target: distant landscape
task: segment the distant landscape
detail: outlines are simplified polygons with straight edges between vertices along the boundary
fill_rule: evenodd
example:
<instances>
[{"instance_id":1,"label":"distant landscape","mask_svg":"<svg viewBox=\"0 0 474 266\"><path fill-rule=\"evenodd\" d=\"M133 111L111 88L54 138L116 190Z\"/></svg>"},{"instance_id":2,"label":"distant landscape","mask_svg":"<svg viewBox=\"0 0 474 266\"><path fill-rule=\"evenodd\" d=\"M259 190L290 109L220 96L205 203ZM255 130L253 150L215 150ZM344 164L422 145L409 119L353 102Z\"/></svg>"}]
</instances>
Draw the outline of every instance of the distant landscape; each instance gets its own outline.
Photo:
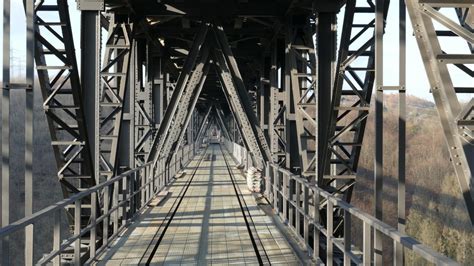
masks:
<instances>
[{"instance_id":1,"label":"distant landscape","mask_svg":"<svg viewBox=\"0 0 474 266\"><path fill-rule=\"evenodd\" d=\"M407 99L408 109L407 134L407 233L432 248L466 265L474 265L474 230L470 224L453 169L449 160L449 156L434 103L410 95ZM50 137L42 107L41 96L38 89L35 102L34 183L34 209L38 210L62 199L61 191L56 174L55 164L50 142ZM385 95L384 127L384 136L385 140L384 153L385 170L384 191L384 221L396 227L397 205L396 207L397 180L398 98L394 95ZM11 187L11 203L12 221L24 217L24 171L23 167L24 145L23 133L24 113L24 92L14 91L11 97L12 102ZM370 116L366 135L364 141L357 182L352 203L370 214L373 213L372 201L373 195L373 149L374 129L373 116ZM35 251L35 259L39 259L43 253L51 249L52 237L52 218L35 225L35 242L41 243ZM24 236L22 231L14 236L13 261L15 265L23 265L23 242ZM406 257L408 265L429 265L408 253ZM384 252L392 253L391 243L387 241ZM67 234L67 223L63 222L63 233ZM361 228L355 228L354 235ZM386 263L390 262L391 258L386 258Z\"/></svg>"},{"instance_id":2,"label":"distant landscape","mask_svg":"<svg viewBox=\"0 0 474 266\"><path fill-rule=\"evenodd\" d=\"M407 233L423 243L465 265L474 265L474 230L470 222L451 162L436 109L434 103L412 96L407 96L407 103L408 114L407 123L406 183ZM384 124L384 221L397 228L397 201L398 133L398 95L385 95ZM374 135L373 112L369 119L367 130L364 141L357 182L355 186L353 204L373 215L373 185L374 149L373 145ZM423 260L408 253L406 257L407 265L430 265ZM392 253L392 244L387 240L384 252ZM388 257L385 262L391 262Z\"/></svg>"}]
</instances>

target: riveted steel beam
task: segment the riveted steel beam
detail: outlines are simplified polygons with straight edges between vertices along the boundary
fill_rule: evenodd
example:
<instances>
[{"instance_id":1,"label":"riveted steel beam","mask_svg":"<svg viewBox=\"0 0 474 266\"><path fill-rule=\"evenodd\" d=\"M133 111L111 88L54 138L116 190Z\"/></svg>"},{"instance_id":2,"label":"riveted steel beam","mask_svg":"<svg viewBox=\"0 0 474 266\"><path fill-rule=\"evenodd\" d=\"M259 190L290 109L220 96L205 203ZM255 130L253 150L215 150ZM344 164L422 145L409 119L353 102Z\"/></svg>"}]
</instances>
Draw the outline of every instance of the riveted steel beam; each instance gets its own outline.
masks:
<instances>
[{"instance_id":1,"label":"riveted steel beam","mask_svg":"<svg viewBox=\"0 0 474 266\"><path fill-rule=\"evenodd\" d=\"M126 98L126 94L131 56L131 52L134 42L132 33L133 29L133 24L123 23L110 23L109 31L105 48L104 59L99 76L101 83L99 102L99 120L97 121L99 130L99 161L98 166L101 180L108 180L117 173L118 167L119 140L120 136Z\"/></svg>"},{"instance_id":2,"label":"riveted steel beam","mask_svg":"<svg viewBox=\"0 0 474 266\"><path fill-rule=\"evenodd\" d=\"M185 133L189 122L188 115L191 115L193 111L207 76L207 72L209 71L209 52L210 48L208 42L204 42L202 49L202 52L199 58L187 84L177 104L176 112L173 118L173 122L166 134L165 140L161 150L159 151L161 155L169 161L174 153L174 151L178 148L177 144L179 144L181 135Z\"/></svg>"},{"instance_id":3,"label":"riveted steel beam","mask_svg":"<svg viewBox=\"0 0 474 266\"><path fill-rule=\"evenodd\" d=\"M224 73L227 71L221 71L221 75L222 81L226 82L228 86L226 88L229 93L234 93L231 88L235 88L235 99L233 94L229 96L232 101L240 99L241 107L237 105L235 107L239 108L243 107L244 113L238 115L246 115L241 117L249 121L249 128L252 133L248 132L246 134L247 138L251 137L251 138L255 137L255 143L257 146L253 148L260 150L258 153L254 153L254 155L258 156L260 160L267 161L271 157L266 138L262 130L258 125L258 121L252 109L246 88L236 60L233 54L224 31L223 27L219 25L214 25L214 32L216 37L217 43L221 50L221 52L217 51L215 53L216 59L220 65L221 70L227 68L229 69L229 73ZM257 152L257 150L251 150L251 152ZM241 120L239 122L245 122ZM254 142L249 139L249 141Z\"/></svg>"},{"instance_id":4,"label":"riveted steel beam","mask_svg":"<svg viewBox=\"0 0 474 266\"><path fill-rule=\"evenodd\" d=\"M93 167L84 115L84 108L82 90L76 56L67 1L54 1L46 6L43 1L36 5L34 10L35 14L35 40L31 40L34 45L34 55L38 77L43 99L43 107L46 114L58 171L58 177L61 183L64 197L67 198L85 188L98 184L93 172ZM90 218L85 213L81 220L81 226L85 226ZM74 206L68 212L69 223L73 223ZM57 21L49 22L53 16Z\"/></svg>"},{"instance_id":5,"label":"riveted steel beam","mask_svg":"<svg viewBox=\"0 0 474 266\"><path fill-rule=\"evenodd\" d=\"M472 48L474 37L471 23L465 23L461 15L459 21L455 21L443 15L443 10L454 9L458 14L463 14L463 9L458 9L470 4L466 10L472 13L474 1L430 1L408 0L407 5L417 41L425 67L432 92L448 146L451 158L461 190L472 224L474 224L474 188L473 183L474 159L474 147L472 139L473 128L471 124L473 113L473 100L463 107L459 101L457 92L461 93L467 90L460 90L454 86L457 77L451 74L448 66L453 65L468 75L472 77L472 72L465 65L473 62ZM471 49L470 53L454 55L442 50L442 36L463 40L470 44ZM438 28L435 22L439 23L446 28Z\"/></svg>"},{"instance_id":6,"label":"riveted steel beam","mask_svg":"<svg viewBox=\"0 0 474 266\"><path fill-rule=\"evenodd\" d=\"M192 90L193 92L192 97L190 97L191 102L186 106L182 106L185 107L185 118L180 127L180 131L177 138L173 144L171 148L171 152L169 153L168 160L173 156L180 147L186 133L191 120L193 115L195 111L195 108L202 90L204 86L205 81L210 68L210 63L204 61L205 63L203 67L200 63L194 71L188 86L187 90ZM195 83L194 80L199 78L199 83ZM209 53L207 46L205 53ZM206 58L208 56L202 56Z\"/></svg>"},{"instance_id":7,"label":"riveted steel beam","mask_svg":"<svg viewBox=\"0 0 474 266\"><path fill-rule=\"evenodd\" d=\"M166 139L167 134L172 124L172 120L176 114L178 108L178 104L182 96L195 64L204 43L209 27L207 24L203 24L196 35L191 49L185 61L184 66L180 74L165 114L155 137L152 148L149 153L147 161L152 161L157 162L159 158L165 155L160 154Z\"/></svg>"}]
</instances>

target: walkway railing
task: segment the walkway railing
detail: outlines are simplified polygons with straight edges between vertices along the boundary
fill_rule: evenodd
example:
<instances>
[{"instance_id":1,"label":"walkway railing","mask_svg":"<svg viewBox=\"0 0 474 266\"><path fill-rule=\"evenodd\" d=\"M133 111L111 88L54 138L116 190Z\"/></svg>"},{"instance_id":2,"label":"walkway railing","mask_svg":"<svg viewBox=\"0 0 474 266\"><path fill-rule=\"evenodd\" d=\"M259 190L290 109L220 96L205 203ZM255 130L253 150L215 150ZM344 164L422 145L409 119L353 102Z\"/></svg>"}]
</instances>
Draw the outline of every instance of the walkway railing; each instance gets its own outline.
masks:
<instances>
[{"instance_id":1,"label":"walkway railing","mask_svg":"<svg viewBox=\"0 0 474 266\"><path fill-rule=\"evenodd\" d=\"M69 198L58 202L31 215L0 229L0 240L7 240L15 232L31 227L44 218L54 216L53 231L53 246L50 252L43 257L37 264L45 264L52 261L54 265L60 265L61 261L60 255L73 248L73 263L77 265L84 263L80 258L89 257L89 263L114 240L122 230L145 208L159 191L166 186L172 177L185 165L191 160L194 154L193 145L188 145L179 150L168 165L164 165L165 159L160 159L155 169L152 169L152 163L148 163L135 169L127 171L107 181L76 194ZM71 204L75 205L74 223L75 232L71 235L62 237L61 230L61 218L65 214L64 210ZM81 228L81 211L85 208L91 208L91 218L88 225ZM25 265L32 265L34 260L25 253ZM25 243L25 249L34 249L34 241ZM85 199L91 197L90 207L81 204ZM101 200L101 210L97 210L97 200ZM88 239L88 246L80 242ZM102 199L109 199L111 193L111 201ZM84 253L89 251L89 256Z\"/></svg>"},{"instance_id":2,"label":"walkway railing","mask_svg":"<svg viewBox=\"0 0 474 266\"><path fill-rule=\"evenodd\" d=\"M267 164L264 170L264 195L272 206L276 215L293 231L298 238L307 248L309 255L316 260L322 257L326 257L327 265L332 265L337 259L334 254L344 254L341 262L345 265L357 264L370 265L372 260L375 255L373 251L373 234L380 232L393 242L394 246L398 243L415 254L437 265L458 265L458 263L422 244L415 239L405 234L401 233L393 227L379 220L360 209L332 195L326 191L310 183L305 179L275 164ZM245 148L241 146L226 140L225 145L237 161L242 162L246 160L247 169L253 161L246 159L249 155ZM333 215L336 210L344 213L344 237L338 238L333 235L334 229ZM355 222L355 218L362 223L363 230L362 235L362 247L357 247L351 238L351 227ZM325 217L321 217L320 206L326 206ZM325 247L325 254L320 254L319 249L320 245ZM294 188L290 190L290 182ZM326 243L319 243L322 239Z\"/></svg>"}]
</instances>

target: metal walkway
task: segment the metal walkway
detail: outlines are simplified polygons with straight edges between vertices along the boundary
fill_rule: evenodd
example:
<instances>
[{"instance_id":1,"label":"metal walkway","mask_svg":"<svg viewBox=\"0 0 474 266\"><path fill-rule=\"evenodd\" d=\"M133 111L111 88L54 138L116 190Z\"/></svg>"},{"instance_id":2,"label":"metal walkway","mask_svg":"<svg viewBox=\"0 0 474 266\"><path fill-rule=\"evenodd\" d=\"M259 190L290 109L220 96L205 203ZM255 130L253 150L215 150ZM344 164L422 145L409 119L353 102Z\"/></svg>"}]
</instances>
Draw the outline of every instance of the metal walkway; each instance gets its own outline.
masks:
<instances>
[{"instance_id":1,"label":"metal walkway","mask_svg":"<svg viewBox=\"0 0 474 266\"><path fill-rule=\"evenodd\" d=\"M218 145L211 145L202 153L197 155L185 170L186 174L169 185L168 195L158 206L150 208L122 235L112 244L112 248L101 257L99 263L108 265L148 263L153 265L214 264L224 265L231 264L274 264L295 265L302 264L286 239L269 217L258 206L256 200L247 188L244 178L229 155Z\"/></svg>"}]
</instances>

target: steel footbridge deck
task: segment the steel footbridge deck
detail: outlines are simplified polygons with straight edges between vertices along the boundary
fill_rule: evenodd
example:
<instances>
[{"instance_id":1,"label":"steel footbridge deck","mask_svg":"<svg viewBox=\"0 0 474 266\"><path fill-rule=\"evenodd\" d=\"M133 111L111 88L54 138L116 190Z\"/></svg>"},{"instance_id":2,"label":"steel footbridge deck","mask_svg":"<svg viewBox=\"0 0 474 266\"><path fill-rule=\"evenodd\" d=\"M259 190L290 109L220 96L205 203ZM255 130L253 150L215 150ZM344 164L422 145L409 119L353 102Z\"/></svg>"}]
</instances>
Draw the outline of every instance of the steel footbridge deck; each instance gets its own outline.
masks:
<instances>
[{"instance_id":1,"label":"steel footbridge deck","mask_svg":"<svg viewBox=\"0 0 474 266\"><path fill-rule=\"evenodd\" d=\"M152 265L211 265L244 264L253 265L264 264L301 265L302 263L283 234L273 222L274 217L267 215L249 191L244 177L231 156L217 144L212 144L193 159L184 170L184 174L170 183L158 205L150 208L121 235L117 239L110 249L99 258L98 264L130 264L148 263Z\"/></svg>"},{"instance_id":2,"label":"steel footbridge deck","mask_svg":"<svg viewBox=\"0 0 474 266\"><path fill-rule=\"evenodd\" d=\"M409 176L407 148L407 93L421 88L432 94L442 130L435 132L446 141L446 167L451 166L470 225L474 224L474 69L474 0L22 0L3 0L1 130L1 180L0 265L181 264L324 265L404 265L409 255L437 265L458 265L454 261L405 234L412 195L406 193L411 181L419 176ZM429 85L417 89L407 78L407 65L412 59L420 61L419 75L425 71ZM363 174L369 175L370 198L364 211L354 206L354 198L364 195L354 188ZM24 64L18 67L12 52L23 48ZM397 138L387 151L386 129ZM391 161L390 185L385 158L390 151ZM393 110L387 110L386 94L394 97ZM441 152L443 147L429 143L431 152ZM406 56L412 50L420 51L420 59ZM386 210L388 194L396 210ZM395 124L388 128L387 118Z\"/></svg>"}]
</instances>

